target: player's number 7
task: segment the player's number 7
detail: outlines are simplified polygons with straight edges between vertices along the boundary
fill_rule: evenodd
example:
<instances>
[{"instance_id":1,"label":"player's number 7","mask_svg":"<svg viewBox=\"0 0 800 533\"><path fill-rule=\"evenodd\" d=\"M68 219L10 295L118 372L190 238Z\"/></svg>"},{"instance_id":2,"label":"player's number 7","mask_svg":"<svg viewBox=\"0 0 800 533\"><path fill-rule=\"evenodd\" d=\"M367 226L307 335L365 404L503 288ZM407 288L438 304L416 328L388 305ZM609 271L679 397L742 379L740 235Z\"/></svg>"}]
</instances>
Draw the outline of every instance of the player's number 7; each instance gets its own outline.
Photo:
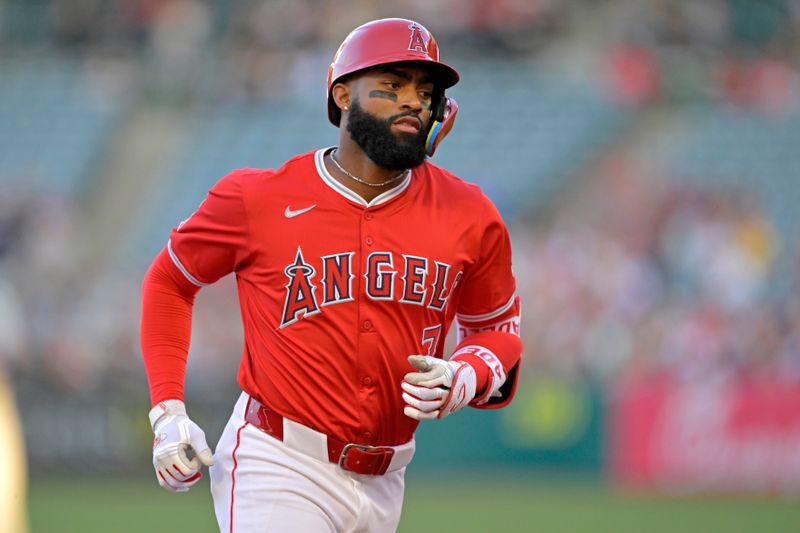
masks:
<instances>
[{"instance_id":1,"label":"player's number 7","mask_svg":"<svg viewBox=\"0 0 800 533\"><path fill-rule=\"evenodd\" d=\"M434 356L438 347L442 327L440 323L439 325L437 325L425 328L422 333L422 342L423 350L427 346L427 355Z\"/></svg>"}]
</instances>

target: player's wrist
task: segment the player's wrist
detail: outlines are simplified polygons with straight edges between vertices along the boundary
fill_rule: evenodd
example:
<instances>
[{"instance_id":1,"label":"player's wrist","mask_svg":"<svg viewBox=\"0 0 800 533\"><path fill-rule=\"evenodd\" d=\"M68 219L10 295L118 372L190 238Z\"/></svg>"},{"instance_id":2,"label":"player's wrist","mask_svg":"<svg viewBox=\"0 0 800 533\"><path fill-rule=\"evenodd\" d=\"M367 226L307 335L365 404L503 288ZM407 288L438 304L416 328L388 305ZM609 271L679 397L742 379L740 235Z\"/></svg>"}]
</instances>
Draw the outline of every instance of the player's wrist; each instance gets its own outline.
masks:
<instances>
[{"instance_id":1,"label":"player's wrist","mask_svg":"<svg viewBox=\"0 0 800 533\"><path fill-rule=\"evenodd\" d=\"M460 346L450 359L465 362L475 369L476 375L476 393L471 405L481 405L488 402L490 398L496 395L506 380L506 374L501 361L492 351L483 346L475 344Z\"/></svg>"},{"instance_id":2,"label":"player's wrist","mask_svg":"<svg viewBox=\"0 0 800 533\"><path fill-rule=\"evenodd\" d=\"M170 400L165 400L158 403L149 411L148 416L151 426L155 430L157 423L167 416L186 415L186 409L185 404L182 400L172 399Z\"/></svg>"},{"instance_id":3,"label":"player's wrist","mask_svg":"<svg viewBox=\"0 0 800 533\"><path fill-rule=\"evenodd\" d=\"M468 364L475 372L476 378L476 396L480 396L484 393L489 382L491 372L487 364L478 356L474 354L465 352L463 353L456 352L450 359L451 362L460 362Z\"/></svg>"}]
</instances>

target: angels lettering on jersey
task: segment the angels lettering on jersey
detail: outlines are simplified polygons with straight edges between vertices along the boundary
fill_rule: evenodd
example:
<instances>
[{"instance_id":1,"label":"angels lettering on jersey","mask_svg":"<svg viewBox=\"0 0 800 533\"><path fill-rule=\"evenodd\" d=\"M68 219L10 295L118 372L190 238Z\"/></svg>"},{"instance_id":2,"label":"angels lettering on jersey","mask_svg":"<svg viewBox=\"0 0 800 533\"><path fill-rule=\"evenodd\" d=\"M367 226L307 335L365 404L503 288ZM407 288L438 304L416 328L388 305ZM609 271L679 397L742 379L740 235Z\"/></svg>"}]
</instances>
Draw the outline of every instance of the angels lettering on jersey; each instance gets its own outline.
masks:
<instances>
[{"instance_id":1,"label":"angels lettering on jersey","mask_svg":"<svg viewBox=\"0 0 800 533\"><path fill-rule=\"evenodd\" d=\"M368 298L377 301L396 301L405 304L423 306L436 311L443 311L449 296L462 277L461 270L451 275L452 266L446 263L419 256L392 253L387 251L377 251L368 255L363 266L364 292ZM354 286L355 277L353 259L355 252L344 252L319 257L316 268L303 254L302 247L298 247L294 260L284 268L284 272L288 280L280 328L286 327L303 318L309 318L321 312L324 306L355 301ZM398 275L401 281L396 291L395 279ZM317 272L321 267L321 277Z\"/></svg>"}]
</instances>

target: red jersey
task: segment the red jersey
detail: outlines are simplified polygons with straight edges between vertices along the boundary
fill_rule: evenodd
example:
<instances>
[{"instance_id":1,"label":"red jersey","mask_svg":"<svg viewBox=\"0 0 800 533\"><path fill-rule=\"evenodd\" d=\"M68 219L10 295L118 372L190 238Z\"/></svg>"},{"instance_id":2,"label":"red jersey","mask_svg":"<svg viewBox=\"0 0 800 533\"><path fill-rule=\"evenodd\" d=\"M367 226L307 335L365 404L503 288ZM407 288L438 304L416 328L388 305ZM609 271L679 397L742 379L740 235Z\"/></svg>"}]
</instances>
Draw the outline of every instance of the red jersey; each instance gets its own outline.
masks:
<instances>
[{"instance_id":1,"label":"red jersey","mask_svg":"<svg viewBox=\"0 0 800 533\"><path fill-rule=\"evenodd\" d=\"M244 351L237 379L243 390L282 415L341 440L376 445L396 445L410 440L418 422L404 415L401 382L411 369L406 356L416 354L442 355L445 334L456 317L461 337L487 328L519 334L519 306L516 301L509 235L497 210L478 188L427 162L412 170L399 185L368 202L335 180L323 165L324 149L294 157L278 170L240 169L222 178L195 213L173 230L168 247L173 263L193 285L203 286L235 271L244 328ZM508 396L490 400L489 407L505 404ZM506 369L509 382L516 382L516 369Z\"/></svg>"}]
</instances>

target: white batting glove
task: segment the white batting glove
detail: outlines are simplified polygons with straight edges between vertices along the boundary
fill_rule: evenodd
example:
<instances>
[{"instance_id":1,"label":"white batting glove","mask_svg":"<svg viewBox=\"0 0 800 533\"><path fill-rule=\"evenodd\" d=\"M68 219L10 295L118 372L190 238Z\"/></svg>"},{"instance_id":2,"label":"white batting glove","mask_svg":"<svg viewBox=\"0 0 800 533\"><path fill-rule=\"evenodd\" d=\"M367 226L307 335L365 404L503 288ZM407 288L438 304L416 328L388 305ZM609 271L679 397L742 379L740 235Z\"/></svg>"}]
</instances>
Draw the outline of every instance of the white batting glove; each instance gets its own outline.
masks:
<instances>
[{"instance_id":1,"label":"white batting glove","mask_svg":"<svg viewBox=\"0 0 800 533\"><path fill-rule=\"evenodd\" d=\"M177 400L169 400L158 403L148 414L155 436L153 447L153 463L159 483L165 489L175 492L187 492L202 476L201 469L203 465L209 466L213 465L212 453L206 441L204 433L187 415L184 402ZM190 460L188 453L194 454Z\"/></svg>"},{"instance_id":2,"label":"white batting glove","mask_svg":"<svg viewBox=\"0 0 800 533\"><path fill-rule=\"evenodd\" d=\"M407 405L403 408L405 415L417 420L441 419L465 407L474 399L476 391L476 371L465 361L447 361L430 356L413 355L408 358L409 363L420 371L406 374L401 387L404 391L402 396Z\"/></svg>"}]
</instances>

